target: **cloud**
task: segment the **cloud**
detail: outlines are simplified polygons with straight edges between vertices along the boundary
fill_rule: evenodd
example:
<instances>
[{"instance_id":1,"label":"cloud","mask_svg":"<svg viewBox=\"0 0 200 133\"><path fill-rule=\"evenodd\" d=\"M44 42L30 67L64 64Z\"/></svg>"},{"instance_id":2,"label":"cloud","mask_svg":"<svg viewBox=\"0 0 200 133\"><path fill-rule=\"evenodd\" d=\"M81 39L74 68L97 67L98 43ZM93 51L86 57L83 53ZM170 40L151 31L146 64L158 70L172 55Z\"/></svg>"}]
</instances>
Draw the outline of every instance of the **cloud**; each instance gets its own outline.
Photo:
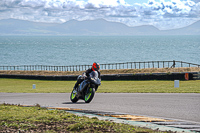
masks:
<instances>
[{"instance_id":1,"label":"cloud","mask_svg":"<svg viewBox=\"0 0 200 133\"><path fill-rule=\"evenodd\" d=\"M196 3L189 0L187 1L173 0L170 2L163 2L165 1L159 2L155 2L154 0L150 0L149 3L144 5L145 10L146 9L150 9L147 11L151 12L155 12L160 13L165 17L190 17L192 13L197 13L195 14L198 15L200 14L197 14L198 12L198 11L196 12L194 11L196 7L195 8Z\"/></svg>"},{"instance_id":2,"label":"cloud","mask_svg":"<svg viewBox=\"0 0 200 133\"><path fill-rule=\"evenodd\" d=\"M39 22L58 23L62 23L69 20L74 19L81 21L84 20L91 20L103 18L109 21L120 22L125 24L129 26L134 26L151 24L161 29L169 29L182 27L192 23L200 19L200 2L196 2L189 0L173 0L166 2L162 0L159 3L154 0L149 0L148 3L129 5L123 0L90 0L86 1L80 0L79 1L73 0L0 0L0 19L6 19L11 18L20 19Z\"/></svg>"}]
</instances>

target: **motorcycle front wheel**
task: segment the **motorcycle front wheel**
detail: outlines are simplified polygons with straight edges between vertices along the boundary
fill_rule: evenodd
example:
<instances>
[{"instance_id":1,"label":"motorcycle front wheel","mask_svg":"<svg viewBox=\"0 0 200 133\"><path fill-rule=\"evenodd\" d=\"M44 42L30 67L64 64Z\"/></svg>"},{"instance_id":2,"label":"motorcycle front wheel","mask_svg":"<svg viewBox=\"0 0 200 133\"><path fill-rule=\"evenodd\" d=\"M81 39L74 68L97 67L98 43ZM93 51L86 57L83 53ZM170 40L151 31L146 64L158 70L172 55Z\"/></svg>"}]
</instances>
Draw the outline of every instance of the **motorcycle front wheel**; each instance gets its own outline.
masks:
<instances>
[{"instance_id":1,"label":"motorcycle front wheel","mask_svg":"<svg viewBox=\"0 0 200 133\"><path fill-rule=\"evenodd\" d=\"M74 103L76 103L78 100L77 96L76 98L77 92L77 91L73 89L70 96L70 100Z\"/></svg>"},{"instance_id":2,"label":"motorcycle front wheel","mask_svg":"<svg viewBox=\"0 0 200 133\"><path fill-rule=\"evenodd\" d=\"M90 90L87 90L84 98L85 102L86 103L90 103L94 96L95 92L95 88L87 88Z\"/></svg>"}]
</instances>

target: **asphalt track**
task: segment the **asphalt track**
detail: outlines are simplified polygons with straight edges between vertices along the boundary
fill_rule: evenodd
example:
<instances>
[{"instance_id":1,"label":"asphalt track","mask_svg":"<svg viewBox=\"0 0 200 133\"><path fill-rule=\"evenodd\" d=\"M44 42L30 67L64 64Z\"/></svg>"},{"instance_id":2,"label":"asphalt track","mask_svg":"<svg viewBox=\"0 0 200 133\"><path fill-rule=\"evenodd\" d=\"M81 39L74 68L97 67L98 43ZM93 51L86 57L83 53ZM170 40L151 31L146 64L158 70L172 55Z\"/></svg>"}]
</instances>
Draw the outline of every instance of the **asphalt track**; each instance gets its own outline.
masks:
<instances>
[{"instance_id":1,"label":"asphalt track","mask_svg":"<svg viewBox=\"0 0 200 133\"><path fill-rule=\"evenodd\" d=\"M74 104L69 100L70 94L68 93L0 93L0 103L18 104L27 105L31 105L40 104L41 106L52 107L66 107L70 108L90 110L101 111L108 111L120 113L124 113L136 115L149 116L174 119L183 120L200 123L200 94L188 93L96 93L94 98L91 103L87 104L82 100L81 100Z\"/></svg>"}]
</instances>

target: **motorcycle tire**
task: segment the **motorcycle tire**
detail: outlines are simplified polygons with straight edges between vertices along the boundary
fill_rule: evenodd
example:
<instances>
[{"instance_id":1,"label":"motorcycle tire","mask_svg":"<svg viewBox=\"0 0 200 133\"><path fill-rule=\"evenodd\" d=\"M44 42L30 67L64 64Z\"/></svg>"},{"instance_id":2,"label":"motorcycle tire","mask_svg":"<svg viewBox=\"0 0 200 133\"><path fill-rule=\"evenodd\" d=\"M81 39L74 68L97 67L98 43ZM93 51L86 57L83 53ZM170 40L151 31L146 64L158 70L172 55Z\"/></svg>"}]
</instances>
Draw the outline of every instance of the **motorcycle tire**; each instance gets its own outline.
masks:
<instances>
[{"instance_id":1,"label":"motorcycle tire","mask_svg":"<svg viewBox=\"0 0 200 133\"><path fill-rule=\"evenodd\" d=\"M95 88L89 88L88 92L87 90L88 94L87 92L84 97L85 103L90 103L94 96L95 92Z\"/></svg>"},{"instance_id":2,"label":"motorcycle tire","mask_svg":"<svg viewBox=\"0 0 200 133\"><path fill-rule=\"evenodd\" d=\"M70 100L74 103L75 103L79 100L78 99L76 96L77 92L73 91L75 90L73 89L70 96Z\"/></svg>"}]
</instances>

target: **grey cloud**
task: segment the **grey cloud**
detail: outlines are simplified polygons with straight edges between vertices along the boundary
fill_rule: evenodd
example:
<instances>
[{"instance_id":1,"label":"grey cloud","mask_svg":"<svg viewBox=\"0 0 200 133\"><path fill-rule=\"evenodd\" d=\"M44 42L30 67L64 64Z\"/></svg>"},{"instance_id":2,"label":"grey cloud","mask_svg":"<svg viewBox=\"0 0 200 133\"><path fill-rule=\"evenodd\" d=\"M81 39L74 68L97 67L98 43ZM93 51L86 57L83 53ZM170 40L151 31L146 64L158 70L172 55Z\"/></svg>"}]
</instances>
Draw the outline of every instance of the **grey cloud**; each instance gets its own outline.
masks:
<instances>
[{"instance_id":1,"label":"grey cloud","mask_svg":"<svg viewBox=\"0 0 200 133\"><path fill-rule=\"evenodd\" d=\"M23 0L1 0L0 3L0 8L4 8L6 7L9 8L7 7L13 8L14 7L18 7L19 3Z\"/></svg>"},{"instance_id":2,"label":"grey cloud","mask_svg":"<svg viewBox=\"0 0 200 133\"><path fill-rule=\"evenodd\" d=\"M159 15L159 13L165 17L192 17L189 15L193 14L193 17L195 13L199 18L200 14L199 10L195 10L199 8L200 8L198 4L196 4L193 2L189 0L185 1L180 1L174 2L176 1L170 2L156 2L152 0L147 4L143 7L143 9L144 11L148 9L148 14L145 15L150 15L153 13L151 12L158 13L157 15Z\"/></svg>"},{"instance_id":3,"label":"grey cloud","mask_svg":"<svg viewBox=\"0 0 200 133\"><path fill-rule=\"evenodd\" d=\"M36 1L30 0L0 0L0 19L4 19L11 18L21 19L40 22L38 21L46 22L61 23L73 19L80 20L93 19L97 19L102 18L111 21L121 22L130 26L135 26L145 24L149 24L156 25L157 27L165 29L167 24L171 26L171 28L184 26L184 23L188 25L188 21L193 22L200 19L200 2L192 2L191 0L177 1L173 0L170 2L156 2L153 0L149 0L149 2L144 4L140 4L130 5L122 4L118 1L119 5L115 6L102 4L102 3L97 5L93 3L89 2L70 0L66 0L62 2L55 0L34 0ZM181 20L181 24L179 23Z\"/></svg>"}]
</instances>

